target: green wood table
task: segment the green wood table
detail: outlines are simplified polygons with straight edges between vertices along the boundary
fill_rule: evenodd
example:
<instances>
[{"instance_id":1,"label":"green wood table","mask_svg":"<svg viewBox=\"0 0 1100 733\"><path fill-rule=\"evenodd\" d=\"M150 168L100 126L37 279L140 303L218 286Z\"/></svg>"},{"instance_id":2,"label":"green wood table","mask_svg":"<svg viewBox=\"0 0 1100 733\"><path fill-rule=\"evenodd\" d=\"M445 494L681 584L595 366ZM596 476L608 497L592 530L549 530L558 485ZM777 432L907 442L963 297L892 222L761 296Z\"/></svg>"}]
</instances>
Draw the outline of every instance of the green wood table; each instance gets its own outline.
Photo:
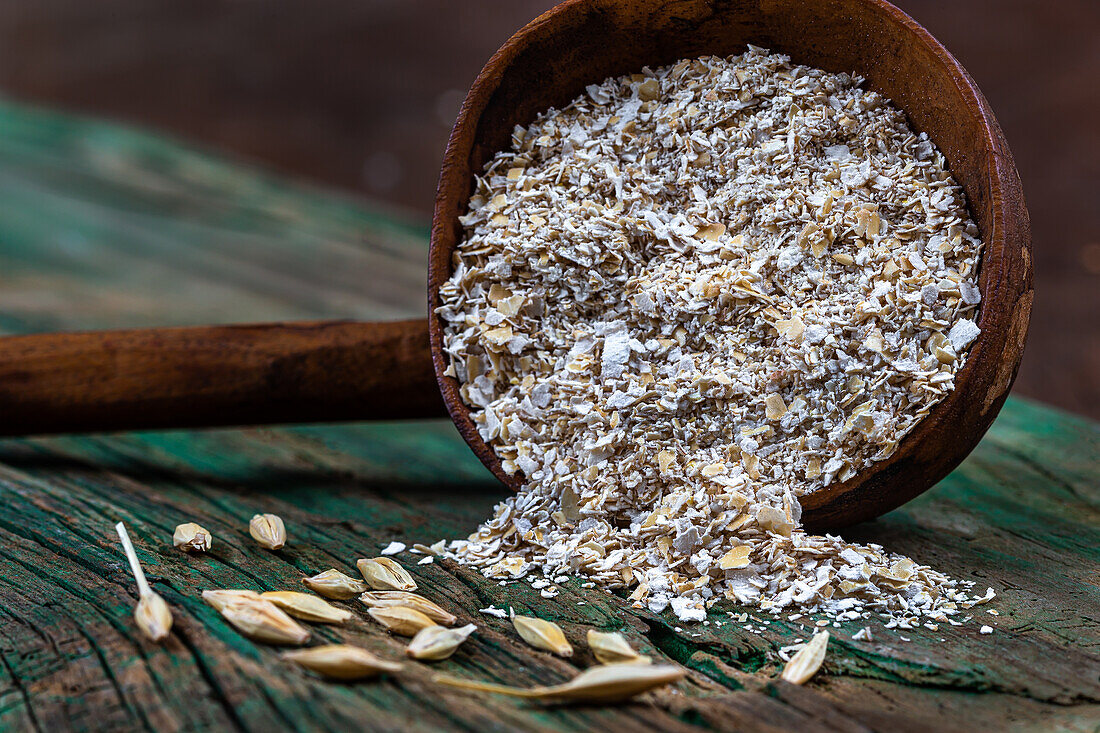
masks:
<instances>
[{"instance_id":1,"label":"green wood table","mask_svg":"<svg viewBox=\"0 0 1100 733\"><path fill-rule=\"evenodd\" d=\"M354 561L393 539L427 542L467 535L504 494L445 421L27 439L0 442L0 727L11 729L471 730L969 730L1036 729L1096 730L1100 723L1100 476L1097 425L1029 402L1011 399L985 440L960 468L920 500L849 533L997 590L996 602L974 609L975 623L898 633L873 625L873 642L850 640L862 623L836 628L823 672L802 688L776 681L775 650L807 634L800 624L773 619L761 635L732 624L675 631L675 618L633 610L619 597L571 584L549 601L523 583L505 588L449 561L410 566L425 594L480 626L478 633L451 659L391 680L351 685L320 682L238 635L198 595L203 588L299 589L301 576L334 567L354 574ZM328 317L387 318L422 314L426 231L342 196L280 181L155 136L3 103L0 114L0 327L8 332ZM593 662L582 637L591 628L622 631L647 654L688 667L687 681L620 706L556 707L432 684L432 671L521 685L557 683ZM137 635L131 616L136 593L111 525L125 520L155 589L173 606L177 622L168 643L154 646ZM568 662L519 644L507 621L477 613L490 603L557 620L580 651ZM397 659L404 645L367 620L357 620L344 629L316 628L315 639L347 640ZM265 552L246 536L247 520L263 510L285 518L291 541L280 553ZM172 528L183 521L197 521L214 532L214 549L206 556L188 557L171 547ZM744 609L720 604L714 614ZM995 629L979 635L979 621Z\"/></svg>"}]
</instances>

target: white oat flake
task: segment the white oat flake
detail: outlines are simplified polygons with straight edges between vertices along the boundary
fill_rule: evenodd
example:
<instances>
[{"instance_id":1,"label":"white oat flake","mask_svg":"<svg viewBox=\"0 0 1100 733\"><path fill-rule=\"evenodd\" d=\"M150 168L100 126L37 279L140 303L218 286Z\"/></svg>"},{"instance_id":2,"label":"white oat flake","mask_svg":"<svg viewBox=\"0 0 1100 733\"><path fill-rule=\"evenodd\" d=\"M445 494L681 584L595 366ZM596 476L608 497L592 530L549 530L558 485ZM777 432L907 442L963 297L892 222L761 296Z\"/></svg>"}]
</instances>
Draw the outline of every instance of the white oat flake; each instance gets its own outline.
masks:
<instances>
[{"instance_id":1,"label":"white oat flake","mask_svg":"<svg viewBox=\"0 0 1100 733\"><path fill-rule=\"evenodd\" d=\"M380 554L384 556L394 555L406 550L406 544L398 541L391 541L385 548L380 551Z\"/></svg>"}]
</instances>

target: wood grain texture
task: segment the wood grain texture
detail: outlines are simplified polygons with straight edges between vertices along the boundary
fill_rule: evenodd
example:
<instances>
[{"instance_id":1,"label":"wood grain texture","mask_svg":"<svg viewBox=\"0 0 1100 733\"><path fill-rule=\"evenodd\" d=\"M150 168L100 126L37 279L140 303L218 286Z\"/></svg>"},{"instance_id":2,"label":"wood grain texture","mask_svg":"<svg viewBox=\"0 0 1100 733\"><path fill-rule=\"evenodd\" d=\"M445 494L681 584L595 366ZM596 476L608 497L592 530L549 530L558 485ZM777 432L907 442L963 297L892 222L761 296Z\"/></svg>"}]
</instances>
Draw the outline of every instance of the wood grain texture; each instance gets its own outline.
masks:
<instances>
[{"instance_id":1,"label":"wood grain texture","mask_svg":"<svg viewBox=\"0 0 1100 733\"><path fill-rule=\"evenodd\" d=\"M804 525L825 530L870 519L902 504L937 483L975 447L1005 400L1022 358L1033 296L1030 227L1020 182L1008 145L984 97L961 65L918 23L884 0L742 0L723 2L704 0L567 0L517 31L486 64L467 96L447 146L436 199L429 266L429 322L437 377L450 414L473 451L501 481L517 490L523 478L505 474L494 451L481 437L459 395L457 379L444 374L448 364L441 351L443 322L436 314L439 288L453 273L453 253L463 234L458 220L474 188L474 178L495 153L509 146L513 127L530 123L541 111L566 104L592 82L707 54L725 56L742 51L747 42L789 55L793 61L837 72L855 72L904 111L915 130L926 132L944 154L965 193L983 239L979 278L982 300L978 323L982 331L955 380L955 389L901 440L893 456L802 499Z\"/></svg>"},{"instance_id":2,"label":"wood grain texture","mask_svg":"<svg viewBox=\"0 0 1100 733\"><path fill-rule=\"evenodd\" d=\"M942 483L904 508L849 533L998 590L998 618L978 609L974 619L996 626L994 635L978 635L976 624L906 632L908 643L873 621L874 642L851 641L861 623L837 627L823 673L800 689L775 680L774 650L808 633L801 623L781 616L758 635L726 621L736 605L717 605L708 625L676 634L674 618L631 609L621 598L568 583L554 600L521 586L503 587L449 561L420 567L401 555L425 594L481 628L452 659L396 679L357 685L325 684L280 661L276 650L249 643L226 625L197 595L210 587L299 588L301 576L332 567L354 574L353 561L392 540L427 541L467 535L507 492L476 460L448 421L5 440L0 449L0 728L40 730L484 730L1035 730L1091 730L1100 724L1100 475L1098 426L1028 402L1011 399L978 449ZM249 309L251 318L292 318L298 301L302 318L423 316L421 275L427 251L420 239L345 200L278 182L143 134L0 104L0 129L24 130L24 136L0 136L0 238L0 267L0 311L9 330L186 324L207 320L212 302L200 294L213 279L226 316ZM428 682L428 670L513 684L556 683L592 662L581 640L589 627L622 631L645 653L689 667L688 681L625 706L564 708L442 688ZM126 521L151 582L177 613L173 634L164 646L151 645L137 634L130 615L136 595L111 525ZM521 645L506 621L477 613L490 603L557 620L579 651L571 661ZM372 623L358 619L345 629L314 627L319 640L349 640L396 659L403 646ZM290 543L280 553L265 552L247 537L246 520L257 511L274 511L286 520ZM363 269L399 290L409 277L405 300L362 287L330 300L315 284ZM190 519L212 530L215 544L208 556L188 557L171 547L172 527ZM104 257L146 267L105 267ZM207 257L235 266L205 269Z\"/></svg>"}]
</instances>

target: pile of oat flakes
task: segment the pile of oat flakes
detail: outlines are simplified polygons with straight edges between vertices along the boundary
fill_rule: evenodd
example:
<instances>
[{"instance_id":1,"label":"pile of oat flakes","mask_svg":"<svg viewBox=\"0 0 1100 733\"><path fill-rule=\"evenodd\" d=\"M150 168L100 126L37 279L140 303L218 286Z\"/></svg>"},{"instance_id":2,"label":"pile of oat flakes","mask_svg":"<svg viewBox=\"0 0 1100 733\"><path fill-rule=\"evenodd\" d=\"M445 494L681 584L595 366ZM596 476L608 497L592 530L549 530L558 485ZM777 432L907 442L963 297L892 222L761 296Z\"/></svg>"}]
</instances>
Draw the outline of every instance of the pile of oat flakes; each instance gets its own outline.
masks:
<instances>
[{"instance_id":1,"label":"pile of oat flakes","mask_svg":"<svg viewBox=\"0 0 1100 733\"><path fill-rule=\"evenodd\" d=\"M941 153L880 95L860 88L861 79L790 64L787 57L751 47L741 56L701 58L589 86L586 94L514 131L512 148L488 163L469 205L451 279L441 289L446 351L472 417L509 472L521 472L526 481L469 540L450 542L447 553L499 579L529 578L549 596L561 574L575 574L604 589L627 588L636 606L672 610L682 621L703 621L708 607L722 597L772 613L817 613L842 622L882 614L899 627L948 621L971 605L970 586L875 545L854 545L834 536L810 536L800 529L798 498L892 454L901 438L949 391L976 335L978 231Z\"/></svg>"}]
</instances>

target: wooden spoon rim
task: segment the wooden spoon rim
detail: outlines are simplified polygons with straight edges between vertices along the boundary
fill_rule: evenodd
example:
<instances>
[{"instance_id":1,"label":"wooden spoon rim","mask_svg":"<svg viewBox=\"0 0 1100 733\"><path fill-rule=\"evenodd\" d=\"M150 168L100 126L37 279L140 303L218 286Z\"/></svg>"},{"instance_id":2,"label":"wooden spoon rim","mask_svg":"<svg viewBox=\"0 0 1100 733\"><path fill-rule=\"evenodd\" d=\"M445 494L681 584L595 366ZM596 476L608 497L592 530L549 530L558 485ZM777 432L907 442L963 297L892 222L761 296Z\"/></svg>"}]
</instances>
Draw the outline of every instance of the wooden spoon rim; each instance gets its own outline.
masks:
<instances>
[{"instance_id":1,"label":"wooden spoon rim","mask_svg":"<svg viewBox=\"0 0 1100 733\"><path fill-rule=\"evenodd\" d=\"M981 227L984 241L979 284L983 299L979 317L981 333L955 379L955 387L901 442L890 458L866 468L850 479L802 497L803 521L810 528L837 527L871 518L902 504L941 480L977 444L1003 403L1018 368L1030 314L1031 290L1030 232L1018 175L1003 135L984 97L963 67L932 35L899 9L883 0L818 0L825 6L877 15L875 21L887 20L897 41L917 43L951 79L967 113L965 132L974 132L972 147L959 153L986 160L981 169L991 198L988 225ZM500 481L517 491L523 480L505 473L497 456L481 437L459 393L459 382L443 373L448 365L443 350L443 323L435 311L440 305L439 288L452 274L452 252L460 238L457 217L464 212L473 184L471 161L482 116L512 63L534 41L554 32L554 25L567 14L607 7L617 0L567 0L532 21L510 38L485 65L466 97L449 140L441 172L433 219L428 283L430 340L438 383L453 422L476 455ZM772 48L791 55L797 62L798 49ZM638 6L638 0L620 0L620 4ZM787 0L773 0L771 5L782 6Z\"/></svg>"}]
</instances>

